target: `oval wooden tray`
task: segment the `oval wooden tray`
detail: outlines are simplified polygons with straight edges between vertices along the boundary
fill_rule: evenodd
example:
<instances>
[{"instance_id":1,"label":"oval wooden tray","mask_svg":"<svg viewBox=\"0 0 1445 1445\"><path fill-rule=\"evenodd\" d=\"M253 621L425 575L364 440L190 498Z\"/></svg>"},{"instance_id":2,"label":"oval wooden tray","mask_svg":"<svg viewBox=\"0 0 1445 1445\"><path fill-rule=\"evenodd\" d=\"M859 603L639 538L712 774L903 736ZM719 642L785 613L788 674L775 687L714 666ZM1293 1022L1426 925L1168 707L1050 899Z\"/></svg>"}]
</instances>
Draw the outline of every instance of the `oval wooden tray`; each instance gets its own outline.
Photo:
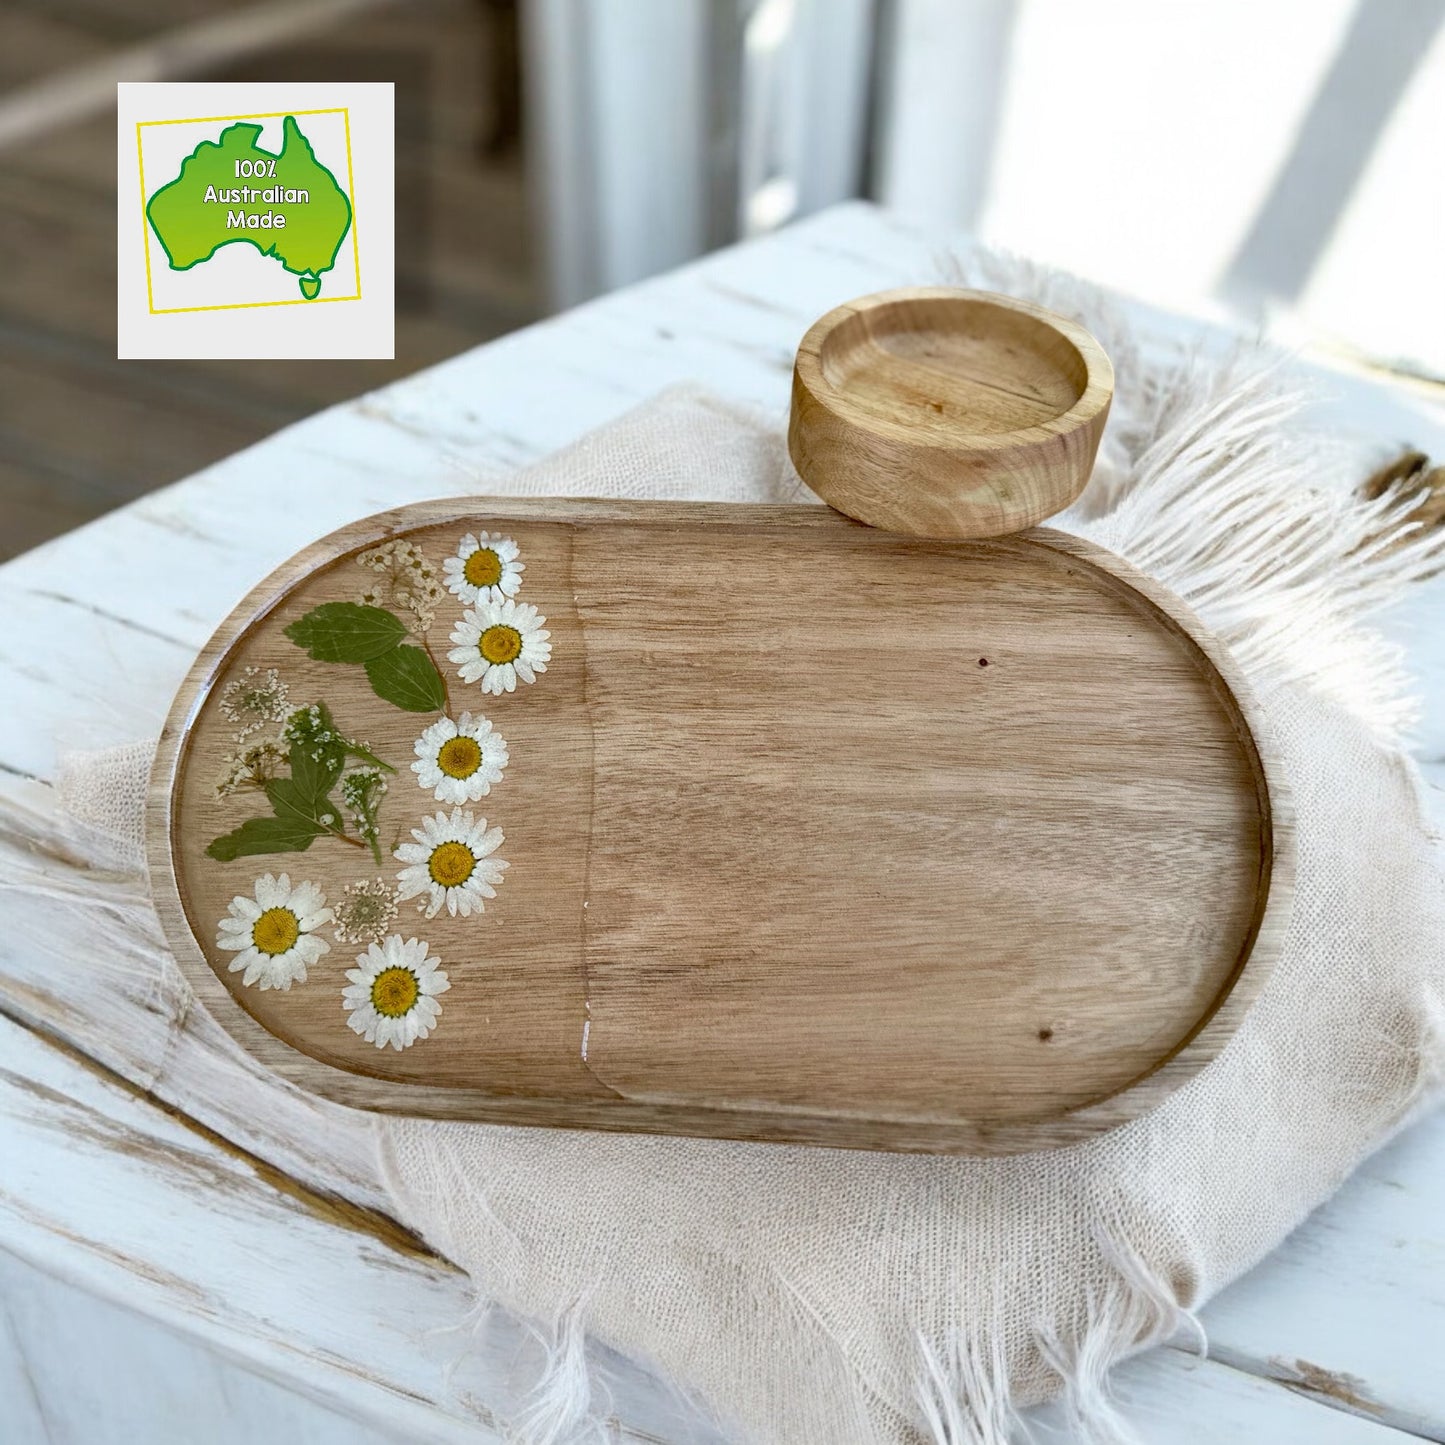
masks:
<instances>
[{"instance_id":1,"label":"oval wooden tray","mask_svg":"<svg viewBox=\"0 0 1445 1445\"><path fill-rule=\"evenodd\" d=\"M1283 785L1252 723L1253 705L1227 657L1181 603L1096 546L1047 530L983 542L931 541L873 531L826 509L471 499L420 505L351 525L303 552L252 592L201 653L169 715L153 775L149 822L152 883L169 941L202 999L243 1045L297 1084L356 1106L445 1117L943 1152L1009 1152L1071 1142L1147 1110L1217 1054L1262 984L1282 936L1291 884L1292 833ZM482 530L514 539L526 568L516 598L546 616L547 670L494 696L447 658L478 656L478 631L452 642L465 603L447 591L422 637L445 678L451 715L485 714L509 750L504 777L466 809L506 835L494 854L509 864L482 913L426 918L408 898L388 932L425 941L450 981L434 1032L403 1050L380 1049L350 1029L342 992L362 950L317 927L330 948L290 990L247 988L218 943L219 924L265 873L314 884L335 904L349 883L389 888L409 864L392 856L427 816L452 813L411 770L417 740L442 714L428 706L426 667L397 695L398 657L379 667L380 689L428 710L408 711L374 691L366 665L313 658L339 646L314 610L387 580L357 562L366 547L405 535L434 569ZM248 707L276 714L325 703L336 732L395 770L378 808L380 866L349 823L300 850L219 860L206 852L249 818L284 812L253 785L217 796ZM263 766L280 776L311 767L291 751ZM289 689L277 707L270 669ZM245 740L275 735L274 717Z\"/></svg>"}]
</instances>

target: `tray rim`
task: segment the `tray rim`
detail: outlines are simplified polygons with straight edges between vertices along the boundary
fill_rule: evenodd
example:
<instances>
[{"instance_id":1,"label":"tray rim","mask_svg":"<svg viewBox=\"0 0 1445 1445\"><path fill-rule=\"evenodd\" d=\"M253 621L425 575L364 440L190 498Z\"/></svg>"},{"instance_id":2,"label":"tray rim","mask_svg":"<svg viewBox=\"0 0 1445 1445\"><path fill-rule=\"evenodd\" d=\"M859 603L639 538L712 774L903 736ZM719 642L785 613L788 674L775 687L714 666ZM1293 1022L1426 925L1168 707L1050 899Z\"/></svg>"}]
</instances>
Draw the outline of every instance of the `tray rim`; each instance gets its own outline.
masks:
<instances>
[{"instance_id":1,"label":"tray rim","mask_svg":"<svg viewBox=\"0 0 1445 1445\"><path fill-rule=\"evenodd\" d=\"M197 655L175 694L158 742L147 791L146 848L152 898L167 944L204 1008L245 1051L288 1081L332 1102L388 1114L464 1121L949 1154L1000 1155L1071 1145L1150 1111L1218 1056L1235 1032L1272 971L1286 933L1293 900L1296 844L1292 794L1254 693L1224 646L1181 599L1099 544L1048 527L995 538L932 539L943 544L985 548L1039 546L1081 561L1138 596L1199 651L1224 702L1244 726L1240 737L1254 769L1264 825L1259 896L1251 935L1217 1001L1172 1053L1114 1093L1065 1113L1035 1120L992 1125L955 1117L895 1119L846 1111L821 1114L792 1106L686 1106L624 1096L584 1100L494 1094L489 1091L375 1078L326 1064L272 1034L237 1002L206 958L186 916L174 863L172 799L185 743L227 654L246 631L260 622L311 572L346 553L419 528L463 521L632 524L871 528L823 506L478 496L413 503L347 523L303 548L270 572L227 614Z\"/></svg>"}]
</instances>

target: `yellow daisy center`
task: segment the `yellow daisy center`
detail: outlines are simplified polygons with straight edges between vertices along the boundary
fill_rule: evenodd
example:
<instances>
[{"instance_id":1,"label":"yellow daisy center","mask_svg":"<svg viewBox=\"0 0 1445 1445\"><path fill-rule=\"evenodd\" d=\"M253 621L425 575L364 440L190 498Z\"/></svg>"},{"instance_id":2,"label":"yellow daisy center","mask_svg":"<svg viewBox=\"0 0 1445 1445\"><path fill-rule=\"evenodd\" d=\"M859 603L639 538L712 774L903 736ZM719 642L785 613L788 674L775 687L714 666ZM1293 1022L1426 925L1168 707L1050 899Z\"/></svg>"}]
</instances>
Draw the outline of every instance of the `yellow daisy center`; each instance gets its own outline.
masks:
<instances>
[{"instance_id":1,"label":"yellow daisy center","mask_svg":"<svg viewBox=\"0 0 1445 1445\"><path fill-rule=\"evenodd\" d=\"M263 912L253 925L252 932L253 945L262 953L274 957L288 952L297 942L300 932L299 920L294 912L285 907L274 907Z\"/></svg>"},{"instance_id":2,"label":"yellow daisy center","mask_svg":"<svg viewBox=\"0 0 1445 1445\"><path fill-rule=\"evenodd\" d=\"M486 629L481 635L478 646L479 653L486 662L494 666L513 662L519 656L522 646L522 636L516 628L502 624L496 624Z\"/></svg>"},{"instance_id":3,"label":"yellow daisy center","mask_svg":"<svg viewBox=\"0 0 1445 1445\"><path fill-rule=\"evenodd\" d=\"M460 842L447 841L438 845L433 851L429 860L429 870L432 880L442 887L451 888L464 884L473 872L477 861L470 849Z\"/></svg>"},{"instance_id":4,"label":"yellow daisy center","mask_svg":"<svg viewBox=\"0 0 1445 1445\"><path fill-rule=\"evenodd\" d=\"M371 1003L377 1013L390 1018L404 1017L415 1005L419 996L419 983L414 973L408 968L398 966L385 969L374 979L371 988Z\"/></svg>"},{"instance_id":5,"label":"yellow daisy center","mask_svg":"<svg viewBox=\"0 0 1445 1445\"><path fill-rule=\"evenodd\" d=\"M479 744L471 737L457 736L444 742L438 752L437 763L441 771L450 778L465 779L474 774L481 764L482 754Z\"/></svg>"},{"instance_id":6,"label":"yellow daisy center","mask_svg":"<svg viewBox=\"0 0 1445 1445\"><path fill-rule=\"evenodd\" d=\"M503 567L501 559L497 552L489 548L480 548L468 557L464 565L463 574L467 583L475 587L488 587L497 585L501 579Z\"/></svg>"}]
</instances>

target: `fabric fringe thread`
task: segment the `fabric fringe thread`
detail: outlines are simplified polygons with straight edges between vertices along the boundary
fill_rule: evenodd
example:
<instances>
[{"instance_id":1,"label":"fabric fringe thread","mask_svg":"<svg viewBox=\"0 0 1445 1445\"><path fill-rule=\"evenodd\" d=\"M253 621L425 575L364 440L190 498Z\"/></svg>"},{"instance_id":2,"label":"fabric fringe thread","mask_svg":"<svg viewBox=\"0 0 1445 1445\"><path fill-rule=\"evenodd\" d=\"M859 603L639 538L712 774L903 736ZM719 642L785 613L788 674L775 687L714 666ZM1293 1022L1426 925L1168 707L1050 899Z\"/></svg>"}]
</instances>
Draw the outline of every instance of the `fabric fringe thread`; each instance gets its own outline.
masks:
<instances>
[{"instance_id":1,"label":"fabric fringe thread","mask_svg":"<svg viewBox=\"0 0 1445 1445\"><path fill-rule=\"evenodd\" d=\"M165 943L150 897L141 848L130 838L76 818L8 797L0 809L0 893L14 892L51 901L57 909L109 915L111 921L104 931L112 946L85 961L103 987L135 995L149 1013L167 1021L169 1031L179 1028L190 1008L191 992ZM12 940L44 956L52 946L50 938L31 930L22 917ZM81 760L73 776L82 776L94 754L74 754L69 761ZM146 744L147 769L154 745Z\"/></svg>"},{"instance_id":2,"label":"fabric fringe thread","mask_svg":"<svg viewBox=\"0 0 1445 1445\"><path fill-rule=\"evenodd\" d=\"M535 1340L544 1348L545 1358L537 1382L511 1421L508 1438L515 1445L607 1445L608 1437L604 1413L593 1407L594 1379L587 1357L587 1319L585 1298L567 1309L547 1332L537 1325L528 1326Z\"/></svg>"},{"instance_id":3,"label":"fabric fringe thread","mask_svg":"<svg viewBox=\"0 0 1445 1445\"><path fill-rule=\"evenodd\" d=\"M1091 1292L1072 1330L1048 1318L1034 1323L1031 1344L1059 1382L1057 1413L1079 1445L1137 1445L1138 1437L1116 1407L1109 1385L1110 1370L1126 1356L1166 1343L1192 1343L1201 1357L1207 1353L1207 1340L1199 1317L1178 1302L1173 1285L1157 1275L1130 1242L1121 1221L1102 1212L1093 1227L1095 1242L1114 1274L1106 1286ZM982 1336L952 1333L941 1350L920 1330L915 1337L919 1360L918 1399L922 1426L930 1445L1005 1445L1033 1437L1016 1404L1011 1390L1005 1328L1000 1322Z\"/></svg>"}]
</instances>

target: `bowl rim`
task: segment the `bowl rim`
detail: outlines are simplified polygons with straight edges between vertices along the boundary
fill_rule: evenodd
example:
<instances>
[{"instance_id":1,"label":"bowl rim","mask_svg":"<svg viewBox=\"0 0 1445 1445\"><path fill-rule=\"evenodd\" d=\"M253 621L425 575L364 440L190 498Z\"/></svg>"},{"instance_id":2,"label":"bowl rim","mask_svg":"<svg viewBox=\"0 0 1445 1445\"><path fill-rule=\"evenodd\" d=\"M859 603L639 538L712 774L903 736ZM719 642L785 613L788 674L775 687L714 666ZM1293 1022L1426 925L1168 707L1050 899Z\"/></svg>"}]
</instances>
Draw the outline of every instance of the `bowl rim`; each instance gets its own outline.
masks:
<instances>
[{"instance_id":1,"label":"bowl rim","mask_svg":"<svg viewBox=\"0 0 1445 1445\"><path fill-rule=\"evenodd\" d=\"M996 452L1032 446L1089 426L1110 407L1114 393L1114 370L1108 355L1096 338L1080 324L1035 303L1000 293L949 286L898 287L857 297L838 305L813 322L798 345L794 367L796 378L814 398L846 423L919 452ZM1085 387L1072 405L1048 420L1006 432L955 432L953 438L929 438L912 425L894 422L859 408L846 391L832 384L823 368L823 354L831 333L855 317L886 306L942 301L968 301L1028 316L1058 333L1075 349L1085 368Z\"/></svg>"}]
</instances>

